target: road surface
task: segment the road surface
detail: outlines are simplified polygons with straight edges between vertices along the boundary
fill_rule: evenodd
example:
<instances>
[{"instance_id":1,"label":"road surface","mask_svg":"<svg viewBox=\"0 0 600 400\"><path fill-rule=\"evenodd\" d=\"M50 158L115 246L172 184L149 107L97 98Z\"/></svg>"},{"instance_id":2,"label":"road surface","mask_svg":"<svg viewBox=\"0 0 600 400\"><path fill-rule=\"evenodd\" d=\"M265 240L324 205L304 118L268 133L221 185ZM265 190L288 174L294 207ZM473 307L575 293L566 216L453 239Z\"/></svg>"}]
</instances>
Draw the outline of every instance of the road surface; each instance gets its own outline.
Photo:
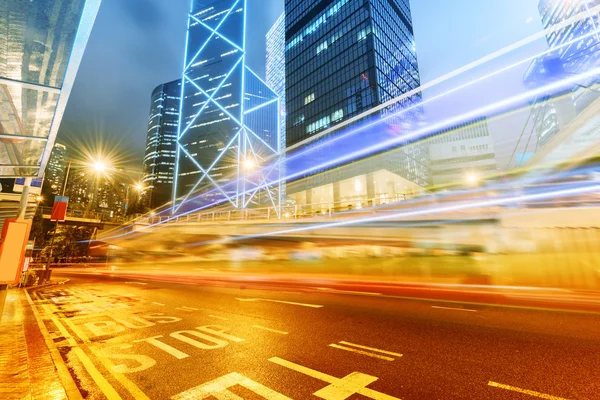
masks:
<instances>
[{"instance_id":1,"label":"road surface","mask_svg":"<svg viewBox=\"0 0 600 400\"><path fill-rule=\"evenodd\" d=\"M70 276L65 272L54 276L71 278L67 283L30 290L30 294L41 317L84 398L93 399L364 399L600 399L600 315L592 313L561 312L395 298L330 290L287 290L200 286L192 284L123 279L107 276Z\"/></svg>"}]
</instances>

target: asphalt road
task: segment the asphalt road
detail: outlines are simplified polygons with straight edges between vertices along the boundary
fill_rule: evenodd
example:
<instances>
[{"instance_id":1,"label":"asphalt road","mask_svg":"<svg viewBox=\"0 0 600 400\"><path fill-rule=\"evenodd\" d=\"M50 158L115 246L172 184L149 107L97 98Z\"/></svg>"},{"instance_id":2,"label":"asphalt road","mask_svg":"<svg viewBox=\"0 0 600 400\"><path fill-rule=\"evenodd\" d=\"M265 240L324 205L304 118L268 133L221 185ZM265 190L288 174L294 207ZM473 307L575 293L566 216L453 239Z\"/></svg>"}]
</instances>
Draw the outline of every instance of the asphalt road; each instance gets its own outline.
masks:
<instances>
[{"instance_id":1,"label":"asphalt road","mask_svg":"<svg viewBox=\"0 0 600 400\"><path fill-rule=\"evenodd\" d=\"M107 276L83 277L59 274L72 279L68 283L29 291L55 343L85 398L92 399L328 399L600 399L600 314L561 312L390 298L351 293L263 290L112 278Z\"/></svg>"}]
</instances>

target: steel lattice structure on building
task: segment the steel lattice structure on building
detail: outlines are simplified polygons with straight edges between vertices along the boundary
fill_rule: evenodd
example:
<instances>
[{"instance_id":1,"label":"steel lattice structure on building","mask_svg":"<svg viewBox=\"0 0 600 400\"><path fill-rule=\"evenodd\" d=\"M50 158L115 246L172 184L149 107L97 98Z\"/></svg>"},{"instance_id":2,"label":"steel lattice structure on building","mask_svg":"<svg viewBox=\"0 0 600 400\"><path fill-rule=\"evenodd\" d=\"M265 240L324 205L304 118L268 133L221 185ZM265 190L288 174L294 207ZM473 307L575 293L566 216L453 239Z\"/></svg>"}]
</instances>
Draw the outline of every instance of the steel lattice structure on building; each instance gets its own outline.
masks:
<instances>
[{"instance_id":1,"label":"steel lattice structure on building","mask_svg":"<svg viewBox=\"0 0 600 400\"><path fill-rule=\"evenodd\" d=\"M281 141L279 116L280 98L263 80L246 65L246 0L219 0L211 5L201 6L198 1L192 0L189 16L183 72L179 127L177 145L177 160L173 196L173 212L180 212L187 209L219 204L228 202L236 208L244 208L254 203L267 202L278 208L280 201L278 156L284 145Z\"/></svg>"}]
</instances>

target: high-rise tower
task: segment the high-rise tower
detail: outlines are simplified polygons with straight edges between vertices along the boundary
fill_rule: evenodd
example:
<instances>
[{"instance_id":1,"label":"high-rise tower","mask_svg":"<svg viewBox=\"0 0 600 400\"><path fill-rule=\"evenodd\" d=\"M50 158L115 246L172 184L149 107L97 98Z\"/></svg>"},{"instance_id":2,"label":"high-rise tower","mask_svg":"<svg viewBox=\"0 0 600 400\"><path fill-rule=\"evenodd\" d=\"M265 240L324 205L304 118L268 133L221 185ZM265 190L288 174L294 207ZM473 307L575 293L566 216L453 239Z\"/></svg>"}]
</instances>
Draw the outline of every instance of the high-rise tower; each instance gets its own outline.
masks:
<instances>
[{"instance_id":1,"label":"high-rise tower","mask_svg":"<svg viewBox=\"0 0 600 400\"><path fill-rule=\"evenodd\" d=\"M263 188L267 193L262 199L267 199L274 205L278 204L279 190L270 186L269 182L278 182L277 162L273 162L281 149L279 130L279 97L265 82L246 65L246 0L220 0L208 5L201 5L200 1L193 0L189 16L183 75L177 153L177 160L173 210L177 211L184 205L184 209L228 202L236 208L243 208L257 199L256 194Z\"/></svg>"},{"instance_id":2,"label":"high-rise tower","mask_svg":"<svg viewBox=\"0 0 600 400\"><path fill-rule=\"evenodd\" d=\"M155 208L164 205L172 199L174 173L176 158L177 137L181 88L181 81L177 80L157 86L152 93L145 152L143 163L144 171L143 180L144 190L143 197L146 207Z\"/></svg>"}]
</instances>

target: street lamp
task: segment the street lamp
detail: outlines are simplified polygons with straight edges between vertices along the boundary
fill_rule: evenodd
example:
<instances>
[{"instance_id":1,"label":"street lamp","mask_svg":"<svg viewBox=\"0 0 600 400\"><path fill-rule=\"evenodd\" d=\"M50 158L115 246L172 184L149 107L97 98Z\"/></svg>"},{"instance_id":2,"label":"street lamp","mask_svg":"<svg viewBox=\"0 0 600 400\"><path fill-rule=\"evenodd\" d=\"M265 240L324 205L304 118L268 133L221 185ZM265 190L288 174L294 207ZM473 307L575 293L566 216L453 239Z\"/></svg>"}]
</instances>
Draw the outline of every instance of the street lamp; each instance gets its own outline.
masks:
<instances>
[{"instance_id":1,"label":"street lamp","mask_svg":"<svg viewBox=\"0 0 600 400\"><path fill-rule=\"evenodd\" d=\"M477 186L480 181L481 178L480 177L476 172L470 172L465 175L465 181L467 185L472 186Z\"/></svg>"}]
</instances>

